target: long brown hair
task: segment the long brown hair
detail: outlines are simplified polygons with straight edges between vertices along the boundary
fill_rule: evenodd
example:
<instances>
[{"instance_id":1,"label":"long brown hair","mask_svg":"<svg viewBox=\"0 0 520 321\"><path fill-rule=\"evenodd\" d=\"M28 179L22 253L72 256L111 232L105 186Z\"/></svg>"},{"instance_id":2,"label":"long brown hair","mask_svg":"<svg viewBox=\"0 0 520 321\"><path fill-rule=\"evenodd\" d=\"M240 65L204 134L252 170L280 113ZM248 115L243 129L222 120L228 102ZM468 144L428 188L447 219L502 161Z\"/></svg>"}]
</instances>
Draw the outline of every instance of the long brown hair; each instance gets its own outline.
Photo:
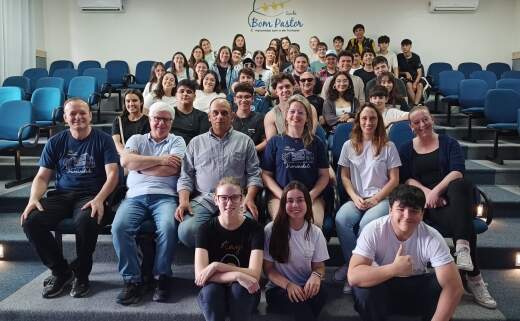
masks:
<instances>
[{"instance_id":1,"label":"long brown hair","mask_svg":"<svg viewBox=\"0 0 520 321\"><path fill-rule=\"evenodd\" d=\"M350 139L355 151L358 155L362 153L363 149L363 136L360 124L360 115L364 109L368 108L372 109L376 112L377 116L377 126L374 135L372 139L372 143L375 148L374 156L378 156L383 148L388 142L389 140L385 129L382 115L373 104L369 103L365 103L356 114L354 124L351 134Z\"/></svg>"},{"instance_id":2,"label":"long brown hair","mask_svg":"<svg viewBox=\"0 0 520 321\"><path fill-rule=\"evenodd\" d=\"M311 104L309 102L305 97L299 94L297 94L290 97L288 101L288 106L295 102L298 102L304 106L306 112L307 118L304 127L301 139L302 139L305 148L311 145L314 139L314 135L312 132L314 127L314 123ZM284 133L286 134L288 130L287 115L289 109L288 107L284 114Z\"/></svg>"},{"instance_id":3,"label":"long brown hair","mask_svg":"<svg viewBox=\"0 0 520 321\"><path fill-rule=\"evenodd\" d=\"M280 201L280 205L272 226L272 231L269 246L269 253L275 260L281 263L285 263L288 261L290 253L289 245L290 233L290 225L289 223L290 219L286 211L287 195L290 190L298 190L303 193L307 209L304 218L308 224L305 233L305 239L308 239L312 226L313 220L312 203L308 188L302 183L296 180L289 182L284 189Z\"/></svg>"}]
</instances>

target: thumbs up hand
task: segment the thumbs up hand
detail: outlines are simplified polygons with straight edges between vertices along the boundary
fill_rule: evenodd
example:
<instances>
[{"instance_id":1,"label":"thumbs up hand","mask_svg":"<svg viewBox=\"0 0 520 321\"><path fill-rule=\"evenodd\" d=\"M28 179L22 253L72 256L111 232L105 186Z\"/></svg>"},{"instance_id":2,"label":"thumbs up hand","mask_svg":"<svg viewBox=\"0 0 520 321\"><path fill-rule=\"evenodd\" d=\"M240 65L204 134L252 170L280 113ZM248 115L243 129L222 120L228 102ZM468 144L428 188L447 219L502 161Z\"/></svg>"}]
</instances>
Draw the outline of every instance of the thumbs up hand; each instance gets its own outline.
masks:
<instances>
[{"instance_id":1,"label":"thumbs up hand","mask_svg":"<svg viewBox=\"0 0 520 321\"><path fill-rule=\"evenodd\" d=\"M406 255L404 251L403 243L401 243L397 252L393 263L392 264L394 268L394 275L400 277L406 277L411 275L412 273L412 260L410 255Z\"/></svg>"}]
</instances>

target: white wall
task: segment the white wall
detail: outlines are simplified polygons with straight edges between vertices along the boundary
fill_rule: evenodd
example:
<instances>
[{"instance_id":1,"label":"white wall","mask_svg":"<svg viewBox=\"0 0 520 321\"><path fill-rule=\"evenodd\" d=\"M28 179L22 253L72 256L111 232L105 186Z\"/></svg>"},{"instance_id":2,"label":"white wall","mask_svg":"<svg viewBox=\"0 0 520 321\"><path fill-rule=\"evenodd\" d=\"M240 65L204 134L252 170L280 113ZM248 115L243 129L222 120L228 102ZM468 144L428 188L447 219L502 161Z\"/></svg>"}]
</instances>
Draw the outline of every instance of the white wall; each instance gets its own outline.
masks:
<instances>
[{"instance_id":1,"label":"white wall","mask_svg":"<svg viewBox=\"0 0 520 321\"><path fill-rule=\"evenodd\" d=\"M348 39L352 36L351 29L354 24L360 22L365 24L368 36L375 38L383 33L391 37L391 48L398 51L400 40L406 37L413 40L415 51L420 54L425 64L435 61L448 61L455 65L463 61L475 61L485 65L492 61L503 61L511 63L511 53L520 48L520 0L480 0L479 10L473 13L457 14L432 14L428 12L426 0L363 1L341 0L282 0L288 9L296 11L298 18L305 23L301 31L287 33L251 32L246 20L253 4L252 0L207 1L203 0L178 1L160 0L127 0L125 13L119 14L95 13L81 13L75 0L44 0L44 41L49 63L56 59L70 59L76 62L86 59L98 59L103 63L111 59L125 59L133 69L136 62L143 59L166 61L174 51L182 50L187 56L200 37L209 37L215 50L221 45L230 45L235 33L243 33L246 37L248 49L265 49L271 38L287 35L306 51L309 36L315 34L330 44L334 35L339 34Z\"/></svg>"}]
</instances>

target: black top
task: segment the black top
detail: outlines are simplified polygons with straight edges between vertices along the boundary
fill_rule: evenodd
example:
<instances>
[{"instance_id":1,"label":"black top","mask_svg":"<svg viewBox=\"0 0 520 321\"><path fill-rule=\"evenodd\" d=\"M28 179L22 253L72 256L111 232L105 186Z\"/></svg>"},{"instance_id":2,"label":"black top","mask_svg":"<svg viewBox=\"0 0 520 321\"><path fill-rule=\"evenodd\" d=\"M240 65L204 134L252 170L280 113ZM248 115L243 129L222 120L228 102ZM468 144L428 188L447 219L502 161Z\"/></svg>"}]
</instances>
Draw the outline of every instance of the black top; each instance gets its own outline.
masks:
<instances>
[{"instance_id":1,"label":"black top","mask_svg":"<svg viewBox=\"0 0 520 321\"><path fill-rule=\"evenodd\" d=\"M228 69L228 67L221 67L221 66L217 64L217 66L220 78L220 85L221 89L225 92L227 92L227 86L226 77Z\"/></svg>"},{"instance_id":2,"label":"black top","mask_svg":"<svg viewBox=\"0 0 520 321\"><path fill-rule=\"evenodd\" d=\"M182 136L185 141L186 145L190 142L192 138L208 131L210 127L208 116L209 115L204 112L194 108L192 110L189 114L185 114L179 110L175 106L175 118L172 125L171 132L178 136Z\"/></svg>"},{"instance_id":3,"label":"black top","mask_svg":"<svg viewBox=\"0 0 520 321\"><path fill-rule=\"evenodd\" d=\"M251 112L248 118L239 118L236 114L233 123L233 128L249 136L253 141L255 145L260 144L265 137L264 122L264 115L256 112Z\"/></svg>"},{"instance_id":4,"label":"black top","mask_svg":"<svg viewBox=\"0 0 520 321\"><path fill-rule=\"evenodd\" d=\"M136 121L131 121L125 116L121 116L121 120L122 124L124 141L126 142L132 135L139 134L145 134L150 132L149 118L144 114L141 118ZM118 117L116 117L113 122L111 132L113 136L117 134L121 135Z\"/></svg>"},{"instance_id":5,"label":"black top","mask_svg":"<svg viewBox=\"0 0 520 321\"><path fill-rule=\"evenodd\" d=\"M421 184L430 189L434 188L443 178L440 171L439 165L439 148L429 153L423 154L419 154L413 149L413 156L415 163L414 172L412 174Z\"/></svg>"},{"instance_id":6,"label":"black top","mask_svg":"<svg viewBox=\"0 0 520 321\"><path fill-rule=\"evenodd\" d=\"M238 267L247 268L249 264L250 255L252 250L263 250L264 244L264 233L262 227L255 221L247 217L241 225L236 230L228 230L222 227L217 217L213 217L199 228L196 241L196 247L208 250L209 263L216 262L220 262L228 264L232 264Z\"/></svg>"},{"instance_id":7,"label":"black top","mask_svg":"<svg viewBox=\"0 0 520 321\"><path fill-rule=\"evenodd\" d=\"M309 102L315 107L317 114L318 117L322 115L324 101L325 100L317 95L313 94L313 95L306 97Z\"/></svg>"},{"instance_id":8,"label":"black top","mask_svg":"<svg viewBox=\"0 0 520 321\"><path fill-rule=\"evenodd\" d=\"M354 74L355 75L361 78L365 86L366 86L368 82L372 79L376 77L374 72L367 72L362 68L355 71Z\"/></svg>"},{"instance_id":9,"label":"black top","mask_svg":"<svg viewBox=\"0 0 520 321\"><path fill-rule=\"evenodd\" d=\"M423 67L420 58L417 54L413 53L411 57L410 58L406 58L403 53L399 53L397 56L399 71L400 74L405 72L409 72L414 80L416 79L417 75L417 70Z\"/></svg>"}]
</instances>

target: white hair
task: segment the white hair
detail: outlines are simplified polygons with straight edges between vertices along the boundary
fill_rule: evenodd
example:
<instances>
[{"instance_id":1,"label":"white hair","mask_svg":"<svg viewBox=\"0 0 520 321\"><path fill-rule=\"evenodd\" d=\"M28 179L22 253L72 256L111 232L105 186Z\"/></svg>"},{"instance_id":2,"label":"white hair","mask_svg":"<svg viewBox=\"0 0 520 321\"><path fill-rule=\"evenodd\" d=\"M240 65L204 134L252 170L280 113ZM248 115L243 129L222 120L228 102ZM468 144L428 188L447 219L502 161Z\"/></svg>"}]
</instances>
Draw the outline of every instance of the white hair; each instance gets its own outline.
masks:
<instances>
[{"instance_id":1,"label":"white hair","mask_svg":"<svg viewBox=\"0 0 520 321\"><path fill-rule=\"evenodd\" d=\"M159 101L152 104L149 109L149 116L152 116L162 111L166 111L166 112L170 113L172 120L175 118L175 112L173 108L167 103L162 101Z\"/></svg>"}]
</instances>

